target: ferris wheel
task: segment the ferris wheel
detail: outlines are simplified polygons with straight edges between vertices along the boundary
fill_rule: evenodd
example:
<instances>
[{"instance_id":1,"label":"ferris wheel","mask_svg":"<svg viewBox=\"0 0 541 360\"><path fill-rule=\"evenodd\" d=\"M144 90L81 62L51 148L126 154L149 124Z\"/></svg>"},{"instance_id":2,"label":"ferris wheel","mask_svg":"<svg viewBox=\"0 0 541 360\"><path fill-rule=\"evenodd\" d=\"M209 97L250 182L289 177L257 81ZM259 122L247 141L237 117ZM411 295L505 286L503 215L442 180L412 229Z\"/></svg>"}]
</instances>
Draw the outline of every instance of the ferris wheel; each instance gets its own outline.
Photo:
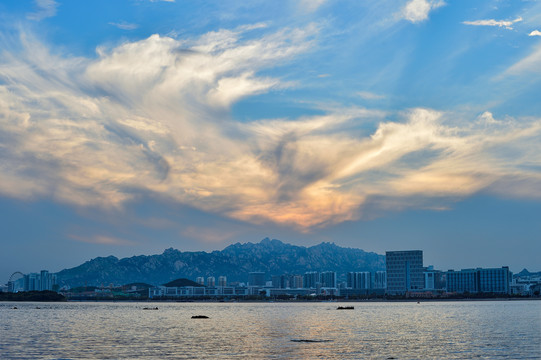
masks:
<instances>
[{"instance_id":1,"label":"ferris wheel","mask_svg":"<svg viewBox=\"0 0 541 360\"><path fill-rule=\"evenodd\" d=\"M24 285L23 281L20 280L24 278L24 274L22 272L16 271L10 277L8 283L8 292L17 292L23 290L24 290Z\"/></svg>"}]
</instances>

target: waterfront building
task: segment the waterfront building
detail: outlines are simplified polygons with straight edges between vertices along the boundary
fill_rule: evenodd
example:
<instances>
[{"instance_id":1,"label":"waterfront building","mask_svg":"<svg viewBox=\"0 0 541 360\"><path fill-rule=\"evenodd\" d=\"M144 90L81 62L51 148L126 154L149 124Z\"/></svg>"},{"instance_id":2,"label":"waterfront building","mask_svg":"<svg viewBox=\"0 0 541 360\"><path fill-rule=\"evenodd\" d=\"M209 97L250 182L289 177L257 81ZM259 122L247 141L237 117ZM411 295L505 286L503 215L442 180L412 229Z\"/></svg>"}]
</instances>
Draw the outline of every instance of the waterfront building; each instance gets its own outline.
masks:
<instances>
[{"instance_id":1,"label":"waterfront building","mask_svg":"<svg viewBox=\"0 0 541 360\"><path fill-rule=\"evenodd\" d=\"M303 277L303 284L304 288L308 288L313 289L317 288L318 284L320 281L319 277L319 273L315 271L311 271L313 272L306 272Z\"/></svg>"},{"instance_id":2,"label":"waterfront building","mask_svg":"<svg viewBox=\"0 0 541 360\"><path fill-rule=\"evenodd\" d=\"M422 291L424 287L423 264L423 254L421 250L411 250L409 251L386 251L386 258L387 286L387 293L391 295L401 295L410 292Z\"/></svg>"},{"instance_id":3,"label":"waterfront building","mask_svg":"<svg viewBox=\"0 0 541 360\"><path fill-rule=\"evenodd\" d=\"M219 276L218 281L218 286L222 287L226 287L227 285L227 280L226 276Z\"/></svg>"},{"instance_id":4,"label":"waterfront building","mask_svg":"<svg viewBox=\"0 0 541 360\"><path fill-rule=\"evenodd\" d=\"M32 273L24 275L21 274L20 278L11 284L9 291L11 292L26 291L36 291L53 290L56 285L56 274L51 274L48 270L43 270L39 273Z\"/></svg>"},{"instance_id":5,"label":"waterfront building","mask_svg":"<svg viewBox=\"0 0 541 360\"><path fill-rule=\"evenodd\" d=\"M443 272L438 270L434 270L433 266L428 266L430 267L425 268L423 273L424 277L424 289L426 290L433 291L438 290L443 291L446 287L446 276Z\"/></svg>"},{"instance_id":6,"label":"waterfront building","mask_svg":"<svg viewBox=\"0 0 541 360\"><path fill-rule=\"evenodd\" d=\"M506 266L500 268L491 268L463 269L459 271L450 270L446 272L447 292L456 292L461 293L465 292L476 293L485 293L510 294L511 273L508 267Z\"/></svg>"},{"instance_id":7,"label":"waterfront building","mask_svg":"<svg viewBox=\"0 0 541 360\"><path fill-rule=\"evenodd\" d=\"M336 288L337 282L336 272L332 271L325 271L327 272L322 272L320 275L320 279L321 287L330 288Z\"/></svg>"},{"instance_id":8,"label":"waterfront building","mask_svg":"<svg viewBox=\"0 0 541 360\"><path fill-rule=\"evenodd\" d=\"M211 276L207 277L207 286L210 287L214 287L215 285L215 277Z\"/></svg>"},{"instance_id":9,"label":"waterfront building","mask_svg":"<svg viewBox=\"0 0 541 360\"><path fill-rule=\"evenodd\" d=\"M347 286L348 288L357 289L369 289L372 287L371 284L371 273L369 272L351 272L347 273Z\"/></svg>"},{"instance_id":10,"label":"waterfront building","mask_svg":"<svg viewBox=\"0 0 541 360\"><path fill-rule=\"evenodd\" d=\"M386 276L386 271L376 271L374 274L374 289L386 289L387 285Z\"/></svg>"},{"instance_id":11,"label":"waterfront building","mask_svg":"<svg viewBox=\"0 0 541 360\"><path fill-rule=\"evenodd\" d=\"M196 283L200 284L198 285L203 285L205 284L205 280L204 277L197 277L196 279Z\"/></svg>"},{"instance_id":12,"label":"waterfront building","mask_svg":"<svg viewBox=\"0 0 541 360\"><path fill-rule=\"evenodd\" d=\"M249 286L264 286L266 285L265 278L265 273L263 272L251 272L250 271L248 280Z\"/></svg>"},{"instance_id":13,"label":"waterfront building","mask_svg":"<svg viewBox=\"0 0 541 360\"><path fill-rule=\"evenodd\" d=\"M293 275L290 279L290 287L292 288L299 289L304 288L303 276L301 275Z\"/></svg>"},{"instance_id":14,"label":"waterfront building","mask_svg":"<svg viewBox=\"0 0 541 360\"><path fill-rule=\"evenodd\" d=\"M40 275L36 273L31 273L24 276L24 291L37 291L41 290L41 284Z\"/></svg>"}]
</instances>

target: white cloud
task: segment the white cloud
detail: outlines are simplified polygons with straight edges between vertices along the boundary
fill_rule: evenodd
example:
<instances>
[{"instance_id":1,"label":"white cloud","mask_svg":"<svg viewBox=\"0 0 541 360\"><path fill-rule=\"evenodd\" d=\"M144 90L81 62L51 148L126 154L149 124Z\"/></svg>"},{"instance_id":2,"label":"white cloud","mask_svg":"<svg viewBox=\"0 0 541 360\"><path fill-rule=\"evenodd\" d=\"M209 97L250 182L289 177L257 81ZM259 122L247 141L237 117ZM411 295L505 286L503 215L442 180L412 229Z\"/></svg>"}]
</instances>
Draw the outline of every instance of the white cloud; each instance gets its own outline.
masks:
<instances>
[{"instance_id":1,"label":"white cloud","mask_svg":"<svg viewBox=\"0 0 541 360\"><path fill-rule=\"evenodd\" d=\"M507 29L512 30L513 29L512 25L515 23L520 22L523 20L520 16L514 20L498 20L490 19L486 20L464 21L463 24L477 26L492 26L503 27Z\"/></svg>"},{"instance_id":2,"label":"white cloud","mask_svg":"<svg viewBox=\"0 0 541 360\"><path fill-rule=\"evenodd\" d=\"M97 59L67 58L51 55L43 46L27 37L24 52L3 51L0 64L0 193L17 198L52 198L58 201L85 206L121 207L142 193L159 196L206 211L252 222L272 222L296 226L305 229L362 217L366 204L397 208L407 206L405 198L422 197L433 207L445 207L447 199L468 196L481 190L524 196L520 189L533 189L527 196L541 198L541 176L537 170L541 164L541 119L498 120L487 111L471 122L455 121L452 115L428 109L414 109L405 113L399 121L388 121L382 111L353 108L336 109L324 115L290 119L270 119L243 123L231 119L230 108L238 99L285 86L280 80L259 75L262 70L289 60L310 48L317 28L285 30L245 40L241 29L212 32L196 39L180 41L156 35L108 49L99 49ZM356 135L350 131L361 121L375 122L378 128L370 135ZM89 240L104 243L123 243L103 235Z\"/></svg>"},{"instance_id":3,"label":"white cloud","mask_svg":"<svg viewBox=\"0 0 541 360\"><path fill-rule=\"evenodd\" d=\"M533 30L535 31L530 32L528 36L541 36L541 31L537 30Z\"/></svg>"},{"instance_id":4,"label":"white cloud","mask_svg":"<svg viewBox=\"0 0 541 360\"><path fill-rule=\"evenodd\" d=\"M114 23L116 22L110 22L109 25L111 25L123 30L134 30L138 28L138 25L136 24L124 22Z\"/></svg>"},{"instance_id":5,"label":"white cloud","mask_svg":"<svg viewBox=\"0 0 541 360\"><path fill-rule=\"evenodd\" d=\"M56 15L58 5L59 5L56 1L52 0L34 0L36 7L36 11L27 15L27 18L31 20L39 21L45 18L52 17Z\"/></svg>"},{"instance_id":6,"label":"white cloud","mask_svg":"<svg viewBox=\"0 0 541 360\"><path fill-rule=\"evenodd\" d=\"M445 2L440 0L409 0L402 10L401 17L413 23L421 22L428 19L429 15L431 11L436 9L445 5Z\"/></svg>"},{"instance_id":7,"label":"white cloud","mask_svg":"<svg viewBox=\"0 0 541 360\"><path fill-rule=\"evenodd\" d=\"M303 11L310 12L314 12L326 2L328 0L299 0L299 5Z\"/></svg>"}]
</instances>

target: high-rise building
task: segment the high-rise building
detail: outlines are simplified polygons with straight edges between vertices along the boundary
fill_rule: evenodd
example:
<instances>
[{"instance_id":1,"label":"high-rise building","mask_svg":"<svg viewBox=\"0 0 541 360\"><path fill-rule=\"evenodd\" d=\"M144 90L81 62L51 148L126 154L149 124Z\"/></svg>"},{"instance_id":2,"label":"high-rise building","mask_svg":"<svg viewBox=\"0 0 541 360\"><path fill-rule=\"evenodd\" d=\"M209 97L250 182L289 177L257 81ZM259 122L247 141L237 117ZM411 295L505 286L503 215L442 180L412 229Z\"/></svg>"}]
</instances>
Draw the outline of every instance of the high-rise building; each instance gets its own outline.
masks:
<instances>
[{"instance_id":1,"label":"high-rise building","mask_svg":"<svg viewBox=\"0 0 541 360\"><path fill-rule=\"evenodd\" d=\"M223 287L227 286L227 280L226 276L219 276L218 281L218 286Z\"/></svg>"},{"instance_id":2,"label":"high-rise building","mask_svg":"<svg viewBox=\"0 0 541 360\"><path fill-rule=\"evenodd\" d=\"M196 280L197 283L201 285L204 285L205 284L205 280L204 277L197 277Z\"/></svg>"},{"instance_id":3,"label":"high-rise building","mask_svg":"<svg viewBox=\"0 0 541 360\"><path fill-rule=\"evenodd\" d=\"M336 277L336 272L332 271L325 271L327 272L322 272L320 275L320 282L322 287L335 288L337 284Z\"/></svg>"},{"instance_id":4,"label":"high-rise building","mask_svg":"<svg viewBox=\"0 0 541 360\"><path fill-rule=\"evenodd\" d=\"M313 288L313 289L317 288L318 283L320 283L319 274L319 273L314 271L312 272L306 272L303 277L303 284L304 288Z\"/></svg>"},{"instance_id":5,"label":"high-rise building","mask_svg":"<svg viewBox=\"0 0 541 360\"><path fill-rule=\"evenodd\" d=\"M215 277L211 276L207 277L207 287L215 287Z\"/></svg>"},{"instance_id":6,"label":"high-rise building","mask_svg":"<svg viewBox=\"0 0 541 360\"><path fill-rule=\"evenodd\" d=\"M265 273L263 272L250 272L249 275L249 281L248 279L249 286L264 286L266 285L265 278Z\"/></svg>"},{"instance_id":7,"label":"high-rise building","mask_svg":"<svg viewBox=\"0 0 541 360\"><path fill-rule=\"evenodd\" d=\"M347 274L347 286L348 288L357 289L370 289L371 287L371 273L369 272L350 272L348 273Z\"/></svg>"},{"instance_id":8,"label":"high-rise building","mask_svg":"<svg viewBox=\"0 0 541 360\"><path fill-rule=\"evenodd\" d=\"M290 287L293 288L299 289L304 287L303 280L303 276L301 275L293 275L290 279Z\"/></svg>"},{"instance_id":9,"label":"high-rise building","mask_svg":"<svg viewBox=\"0 0 541 360\"><path fill-rule=\"evenodd\" d=\"M52 280L49 275L49 272L46 270L41 270L40 275L40 290L51 290L52 288Z\"/></svg>"},{"instance_id":10,"label":"high-rise building","mask_svg":"<svg viewBox=\"0 0 541 360\"><path fill-rule=\"evenodd\" d=\"M386 289L387 285L386 276L386 271L376 271L374 274L374 289Z\"/></svg>"},{"instance_id":11,"label":"high-rise building","mask_svg":"<svg viewBox=\"0 0 541 360\"><path fill-rule=\"evenodd\" d=\"M22 280L22 285L21 289L24 291L36 291L53 290L56 284L56 274L50 274L48 270L43 270L39 273L31 273L23 276Z\"/></svg>"},{"instance_id":12,"label":"high-rise building","mask_svg":"<svg viewBox=\"0 0 541 360\"><path fill-rule=\"evenodd\" d=\"M386 258L387 284L387 293L393 295L400 295L412 291L421 291L424 287L423 262L423 254L421 250L412 250L410 251L386 251Z\"/></svg>"}]
</instances>

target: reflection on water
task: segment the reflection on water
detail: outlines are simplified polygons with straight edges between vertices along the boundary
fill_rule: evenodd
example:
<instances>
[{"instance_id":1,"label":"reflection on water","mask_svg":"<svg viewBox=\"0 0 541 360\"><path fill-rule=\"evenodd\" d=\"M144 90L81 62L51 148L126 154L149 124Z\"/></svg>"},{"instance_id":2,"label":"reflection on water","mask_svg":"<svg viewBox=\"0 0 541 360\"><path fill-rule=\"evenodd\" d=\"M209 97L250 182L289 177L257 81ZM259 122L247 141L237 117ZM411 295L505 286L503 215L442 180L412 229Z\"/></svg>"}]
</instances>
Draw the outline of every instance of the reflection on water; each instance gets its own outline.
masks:
<instances>
[{"instance_id":1,"label":"reflection on water","mask_svg":"<svg viewBox=\"0 0 541 360\"><path fill-rule=\"evenodd\" d=\"M0 359L193 359L199 358L244 359L367 359L473 359L541 359L541 301L481 301L476 302L347 303L356 307L351 311L337 311L338 303L56 303L52 304L20 303L0 303ZM206 315L210 319L192 319L192 315ZM159 307L158 311L142 311L146 308Z\"/></svg>"}]
</instances>

